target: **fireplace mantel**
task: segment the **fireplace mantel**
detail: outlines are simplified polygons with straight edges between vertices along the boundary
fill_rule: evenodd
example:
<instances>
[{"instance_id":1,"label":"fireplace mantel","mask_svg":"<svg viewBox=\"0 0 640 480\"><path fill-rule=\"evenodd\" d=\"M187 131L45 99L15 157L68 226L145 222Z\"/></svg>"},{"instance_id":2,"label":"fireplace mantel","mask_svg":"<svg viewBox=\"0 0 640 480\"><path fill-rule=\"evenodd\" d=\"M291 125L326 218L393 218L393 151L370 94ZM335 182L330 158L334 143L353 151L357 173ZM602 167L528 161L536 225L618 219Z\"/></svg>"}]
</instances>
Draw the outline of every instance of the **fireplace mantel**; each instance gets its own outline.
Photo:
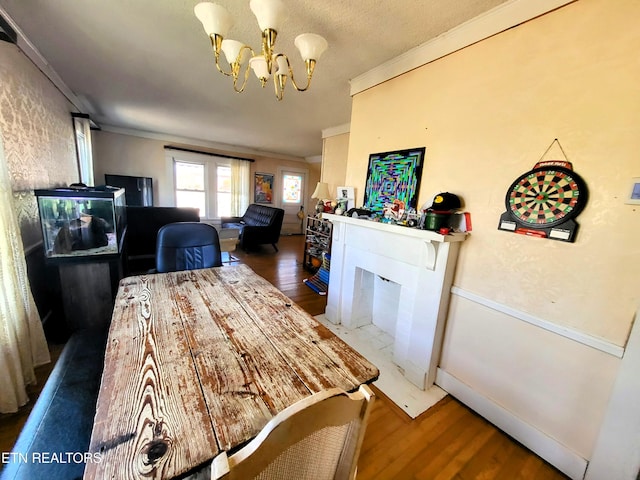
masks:
<instances>
[{"instance_id":1,"label":"fireplace mantel","mask_svg":"<svg viewBox=\"0 0 640 480\"><path fill-rule=\"evenodd\" d=\"M393 360L403 371L406 378L421 389L427 389L433 385L442 342L451 286L460 244L468 236L463 233L444 235L435 232L331 214L323 214L333 225L330 277L326 313L327 319L335 324L342 324L349 329L375 322L375 315L381 315L394 337ZM392 285L390 303L398 305L391 311L373 306L380 295L374 285Z\"/></svg>"}]
</instances>

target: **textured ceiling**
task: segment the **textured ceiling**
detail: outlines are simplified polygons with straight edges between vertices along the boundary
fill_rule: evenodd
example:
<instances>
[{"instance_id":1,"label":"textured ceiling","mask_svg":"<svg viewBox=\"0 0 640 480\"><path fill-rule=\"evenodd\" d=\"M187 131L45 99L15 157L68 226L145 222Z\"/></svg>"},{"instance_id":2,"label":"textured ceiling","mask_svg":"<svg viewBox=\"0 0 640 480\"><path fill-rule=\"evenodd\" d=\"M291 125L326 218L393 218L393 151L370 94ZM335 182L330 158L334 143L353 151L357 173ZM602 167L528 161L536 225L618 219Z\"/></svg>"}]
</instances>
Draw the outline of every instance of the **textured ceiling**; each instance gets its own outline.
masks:
<instances>
[{"instance_id":1,"label":"textured ceiling","mask_svg":"<svg viewBox=\"0 0 640 480\"><path fill-rule=\"evenodd\" d=\"M297 157L307 157L322 154L321 130L349 123L351 108L349 80L505 2L501 0L406 0L398 1L364 0L287 1L288 19L278 35L276 50L290 56L295 74L304 79L303 63L293 45L294 36L308 31L322 35L328 40L329 48L318 63L311 87L307 92L297 93L288 85L283 102L276 101L271 82L263 90L252 72L246 91L240 94L233 92L231 80L216 71L209 41L193 11L196 0L0 0L0 4L74 94L83 99L93 119L100 125L189 138ZM228 36L259 49L260 34L248 0L216 0L231 12L236 22Z\"/></svg>"}]
</instances>

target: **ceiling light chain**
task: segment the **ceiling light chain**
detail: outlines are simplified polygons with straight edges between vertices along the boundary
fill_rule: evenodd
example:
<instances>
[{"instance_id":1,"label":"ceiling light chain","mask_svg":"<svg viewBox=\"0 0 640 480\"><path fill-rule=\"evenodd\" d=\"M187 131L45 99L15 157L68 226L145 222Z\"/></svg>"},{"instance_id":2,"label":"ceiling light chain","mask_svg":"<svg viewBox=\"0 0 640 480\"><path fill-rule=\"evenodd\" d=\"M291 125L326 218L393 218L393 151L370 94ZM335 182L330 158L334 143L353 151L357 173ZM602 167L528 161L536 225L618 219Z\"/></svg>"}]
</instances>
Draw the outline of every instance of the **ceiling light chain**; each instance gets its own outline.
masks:
<instances>
[{"instance_id":1,"label":"ceiling light chain","mask_svg":"<svg viewBox=\"0 0 640 480\"><path fill-rule=\"evenodd\" d=\"M316 63L328 45L325 39L319 35L308 33L298 35L294 42L305 63L307 79L306 86L301 87L296 83L289 59L286 55L274 51L279 23L284 15L285 8L281 0L250 0L250 7L257 19L262 32L262 40L261 55L256 55L252 48L238 41L225 38L233 22L230 14L224 7L210 2L202 2L195 6L194 11L196 16L201 22L207 34L210 38L215 57L216 67L224 75L232 77L234 90L240 94L247 84L250 68L253 69L263 88L272 74L274 83L275 93L279 101L283 99L287 78L291 78L291 83L296 91L306 91L310 86ZM240 86L238 86L243 58L247 52L251 55L245 69L244 77ZM222 50L230 66L230 72L225 71L220 65L220 54Z\"/></svg>"}]
</instances>

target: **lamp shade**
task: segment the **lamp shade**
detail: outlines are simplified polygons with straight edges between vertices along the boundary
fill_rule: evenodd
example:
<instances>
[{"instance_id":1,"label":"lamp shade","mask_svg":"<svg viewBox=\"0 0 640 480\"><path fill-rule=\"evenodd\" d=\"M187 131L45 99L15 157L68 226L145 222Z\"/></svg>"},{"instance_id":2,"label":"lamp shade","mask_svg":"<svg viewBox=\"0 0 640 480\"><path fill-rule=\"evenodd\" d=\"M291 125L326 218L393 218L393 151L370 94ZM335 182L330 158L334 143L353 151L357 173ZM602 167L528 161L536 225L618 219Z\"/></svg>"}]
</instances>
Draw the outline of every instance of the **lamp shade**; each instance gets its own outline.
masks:
<instances>
[{"instance_id":1,"label":"lamp shade","mask_svg":"<svg viewBox=\"0 0 640 480\"><path fill-rule=\"evenodd\" d=\"M276 56L276 61L277 69L275 73L278 75L288 75L289 68L287 62L286 57L282 56L278 56L277 58Z\"/></svg>"},{"instance_id":2,"label":"lamp shade","mask_svg":"<svg viewBox=\"0 0 640 480\"><path fill-rule=\"evenodd\" d=\"M295 45L299 50L303 60L307 60L311 59L317 61L328 47L327 41L321 36L313 33L306 33L297 36L294 41Z\"/></svg>"},{"instance_id":3,"label":"lamp shade","mask_svg":"<svg viewBox=\"0 0 640 480\"><path fill-rule=\"evenodd\" d=\"M258 79L268 79L270 76L267 63L263 55L260 55L253 57L249 60L249 64Z\"/></svg>"},{"instance_id":4,"label":"lamp shade","mask_svg":"<svg viewBox=\"0 0 640 480\"><path fill-rule=\"evenodd\" d=\"M269 29L277 30L286 16L286 10L284 4L279 0L250 0L250 7L255 16L262 31Z\"/></svg>"},{"instance_id":5,"label":"lamp shade","mask_svg":"<svg viewBox=\"0 0 640 480\"><path fill-rule=\"evenodd\" d=\"M221 48L227 60L230 64L235 62L237 59L241 64L243 59L238 59L241 50L244 45L242 42L235 40L228 39L224 39L221 44Z\"/></svg>"},{"instance_id":6,"label":"lamp shade","mask_svg":"<svg viewBox=\"0 0 640 480\"><path fill-rule=\"evenodd\" d=\"M196 16L201 22L207 35L217 34L224 38L233 24L233 20L229 12L222 6L209 2L203 2L198 4L194 8L194 12Z\"/></svg>"},{"instance_id":7,"label":"lamp shade","mask_svg":"<svg viewBox=\"0 0 640 480\"><path fill-rule=\"evenodd\" d=\"M314 191L311 197L311 198L315 199L319 199L322 200L332 198L329 192L328 185L327 183L322 182L318 182Z\"/></svg>"}]
</instances>

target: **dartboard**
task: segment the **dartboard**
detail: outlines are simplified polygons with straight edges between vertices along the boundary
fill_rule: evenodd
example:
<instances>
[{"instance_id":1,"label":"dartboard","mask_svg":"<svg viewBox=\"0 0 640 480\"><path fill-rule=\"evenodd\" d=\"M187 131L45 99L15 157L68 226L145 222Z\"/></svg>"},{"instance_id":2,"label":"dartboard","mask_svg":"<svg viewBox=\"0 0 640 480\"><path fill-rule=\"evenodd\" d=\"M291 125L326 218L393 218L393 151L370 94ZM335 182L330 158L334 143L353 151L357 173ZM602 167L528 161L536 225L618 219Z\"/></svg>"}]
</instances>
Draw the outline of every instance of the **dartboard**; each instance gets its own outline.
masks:
<instances>
[{"instance_id":1,"label":"dartboard","mask_svg":"<svg viewBox=\"0 0 640 480\"><path fill-rule=\"evenodd\" d=\"M507 209L515 220L529 228L543 228L555 226L578 215L583 207L585 202L586 187L581 178L568 169L555 167L551 169L545 168L530 171L519 177L510 187L506 197L506 205Z\"/></svg>"},{"instance_id":2,"label":"dartboard","mask_svg":"<svg viewBox=\"0 0 640 480\"><path fill-rule=\"evenodd\" d=\"M536 164L532 170L523 174L512 183L507 192L505 199L506 211L502 216L499 228L525 234L551 238L568 241L572 241L577 225L571 220L577 216L585 206L587 198L587 191L586 184L579 175L573 172L570 162L550 161Z\"/></svg>"}]
</instances>

